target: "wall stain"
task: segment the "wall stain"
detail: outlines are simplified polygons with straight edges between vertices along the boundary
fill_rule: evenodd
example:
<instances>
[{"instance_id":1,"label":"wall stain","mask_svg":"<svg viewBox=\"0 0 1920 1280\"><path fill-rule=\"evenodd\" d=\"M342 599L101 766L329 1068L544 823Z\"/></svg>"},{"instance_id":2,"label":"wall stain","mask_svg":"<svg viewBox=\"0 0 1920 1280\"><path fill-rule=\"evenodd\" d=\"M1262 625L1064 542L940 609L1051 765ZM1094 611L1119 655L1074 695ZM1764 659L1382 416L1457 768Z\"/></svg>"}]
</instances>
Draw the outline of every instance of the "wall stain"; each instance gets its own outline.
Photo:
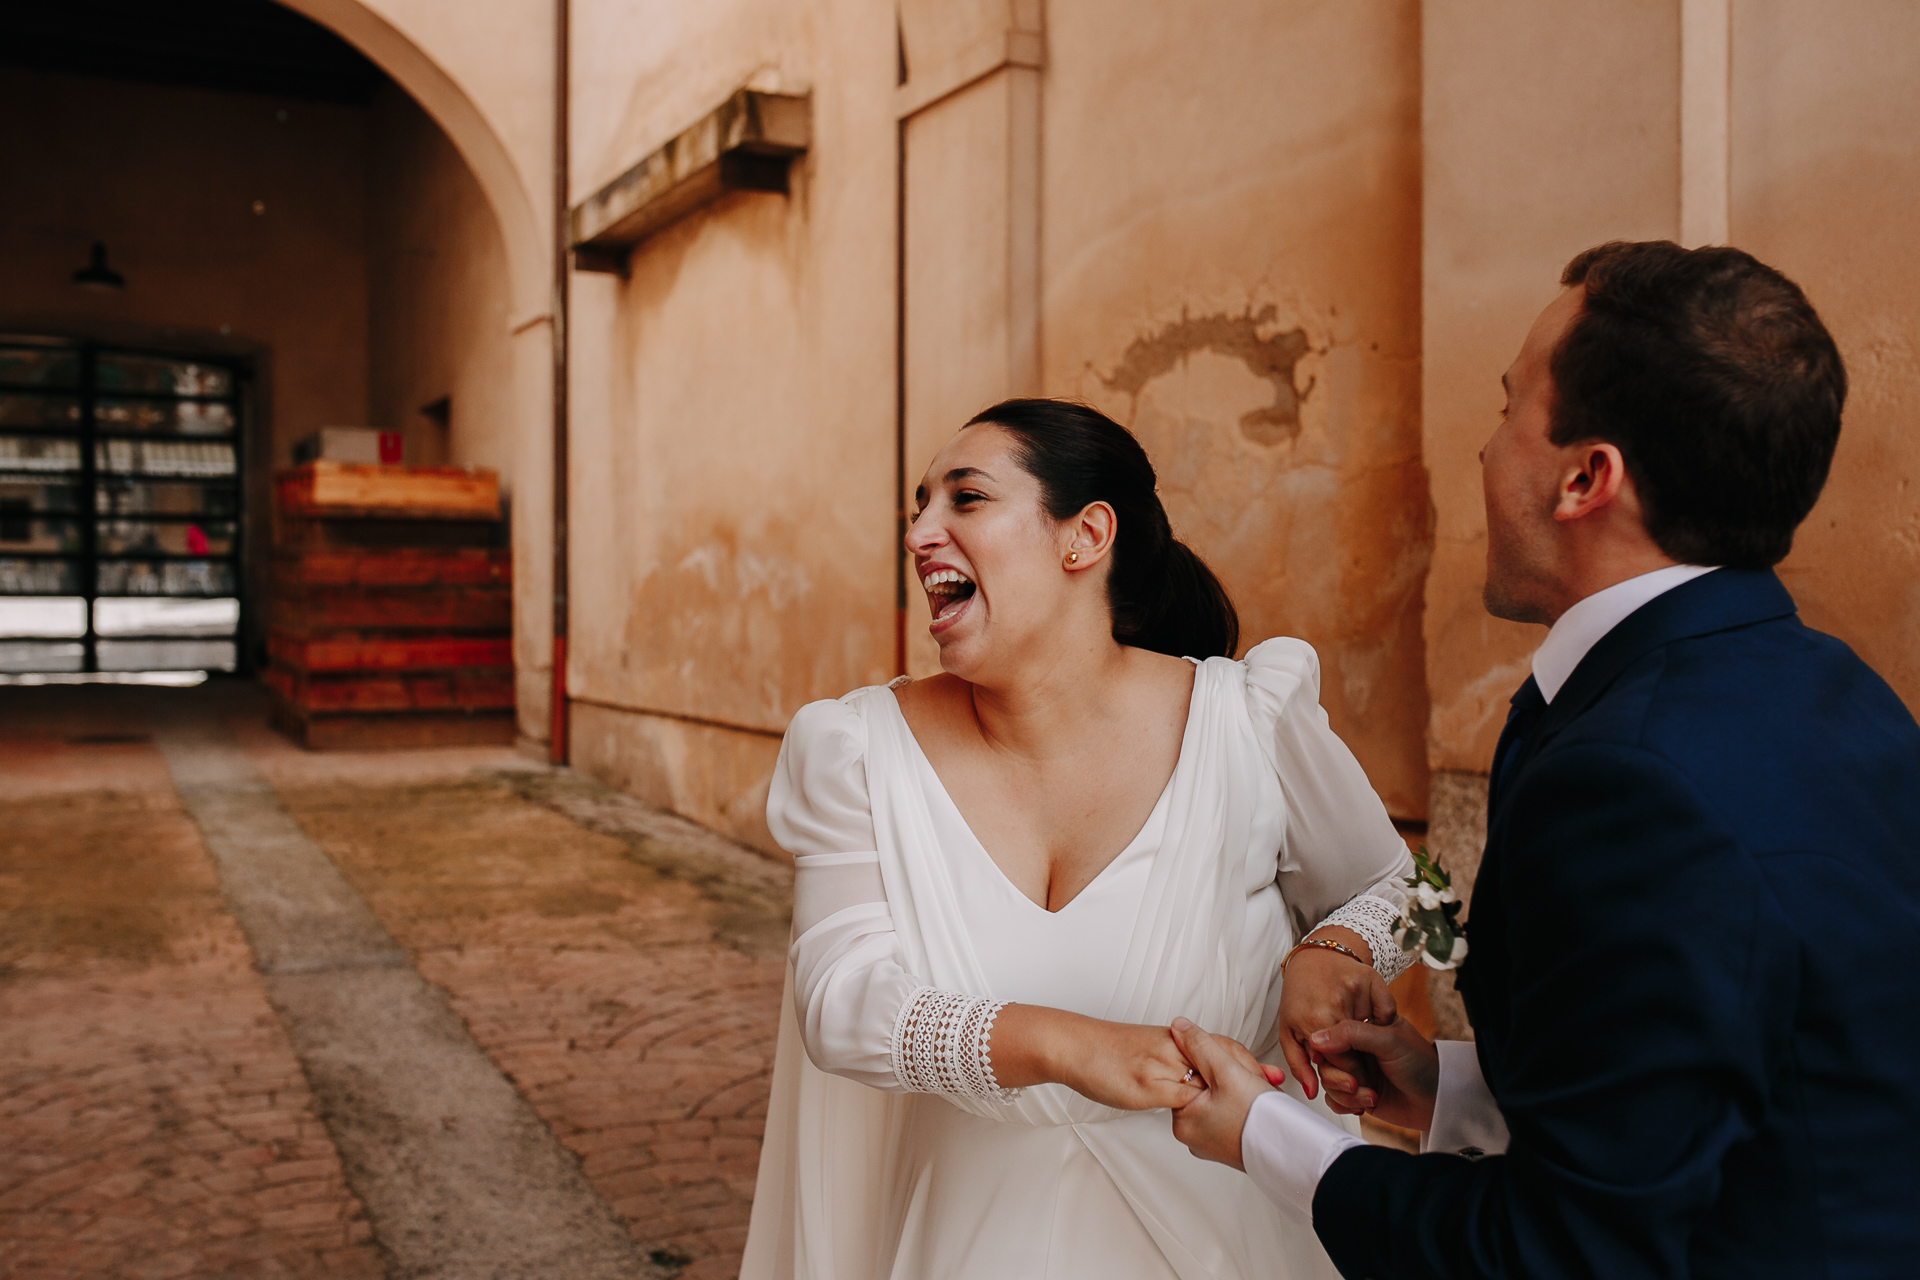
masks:
<instances>
[{"instance_id":1,"label":"wall stain","mask_svg":"<svg viewBox=\"0 0 1920 1280\"><path fill-rule=\"evenodd\" d=\"M1261 328L1274 322L1278 310L1270 304L1255 314L1251 308L1238 316L1222 313L1194 318L1183 311L1181 319L1163 327L1158 333L1132 341L1112 376L1098 375L1105 386L1136 399L1146 384L1168 372L1195 352L1209 351L1242 361L1254 375L1268 381L1274 388L1274 402L1240 416L1241 433L1256 444L1273 445L1295 440L1301 431L1299 404L1312 389L1311 382L1304 392L1296 389L1295 370L1298 362L1312 350L1304 329L1297 328L1261 338Z\"/></svg>"}]
</instances>

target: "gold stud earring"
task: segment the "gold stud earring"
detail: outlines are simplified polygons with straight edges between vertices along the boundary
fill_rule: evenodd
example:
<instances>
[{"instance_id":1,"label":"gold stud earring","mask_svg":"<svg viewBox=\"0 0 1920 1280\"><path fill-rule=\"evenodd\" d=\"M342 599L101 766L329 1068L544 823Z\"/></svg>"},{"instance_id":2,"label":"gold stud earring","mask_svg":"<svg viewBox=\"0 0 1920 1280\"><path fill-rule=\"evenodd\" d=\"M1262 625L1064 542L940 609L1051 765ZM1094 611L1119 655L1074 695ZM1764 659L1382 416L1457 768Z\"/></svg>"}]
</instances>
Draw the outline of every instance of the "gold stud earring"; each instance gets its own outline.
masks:
<instances>
[{"instance_id":1,"label":"gold stud earring","mask_svg":"<svg viewBox=\"0 0 1920 1280\"><path fill-rule=\"evenodd\" d=\"M1070 551L1067 558L1067 564L1077 564L1079 557L1077 551Z\"/></svg>"}]
</instances>

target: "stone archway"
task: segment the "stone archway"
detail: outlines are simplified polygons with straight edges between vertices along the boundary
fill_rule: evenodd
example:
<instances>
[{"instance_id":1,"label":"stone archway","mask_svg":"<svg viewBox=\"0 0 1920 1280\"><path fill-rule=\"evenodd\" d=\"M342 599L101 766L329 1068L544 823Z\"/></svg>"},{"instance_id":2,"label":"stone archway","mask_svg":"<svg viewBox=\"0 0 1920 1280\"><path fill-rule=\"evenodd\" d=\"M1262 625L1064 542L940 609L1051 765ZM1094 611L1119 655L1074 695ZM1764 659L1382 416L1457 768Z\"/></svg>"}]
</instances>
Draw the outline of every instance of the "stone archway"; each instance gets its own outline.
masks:
<instances>
[{"instance_id":1,"label":"stone archway","mask_svg":"<svg viewBox=\"0 0 1920 1280\"><path fill-rule=\"evenodd\" d=\"M550 252L543 224L547 221L530 195L526 155L517 160L486 111L449 71L382 10L401 9L403 5L367 3L362 0L275 0L339 35L381 68L440 125L473 172L498 218L508 257L515 327L546 315L551 288ZM510 105L545 107L545 102L527 103L521 94ZM432 6L413 5L424 13Z\"/></svg>"},{"instance_id":2,"label":"stone archway","mask_svg":"<svg viewBox=\"0 0 1920 1280\"><path fill-rule=\"evenodd\" d=\"M553 657L553 486L551 422L553 386L551 214L537 197L552 166L552 14L544 10L484 13L418 0L275 0L344 39L379 67L438 124L476 180L497 221L505 251L510 304L513 463L503 478L511 493L514 590L514 649L520 730L527 739L543 741L548 737Z\"/></svg>"}]
</instances>

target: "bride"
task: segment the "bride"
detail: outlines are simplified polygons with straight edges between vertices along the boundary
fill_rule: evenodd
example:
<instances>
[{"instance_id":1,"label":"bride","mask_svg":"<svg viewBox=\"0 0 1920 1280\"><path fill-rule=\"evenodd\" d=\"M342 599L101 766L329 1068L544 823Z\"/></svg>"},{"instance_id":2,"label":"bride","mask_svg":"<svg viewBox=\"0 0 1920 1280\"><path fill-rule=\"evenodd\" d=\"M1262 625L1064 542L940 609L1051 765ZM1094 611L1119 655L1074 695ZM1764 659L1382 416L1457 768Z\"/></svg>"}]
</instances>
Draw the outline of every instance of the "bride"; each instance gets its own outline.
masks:
<instances>
[{"instance_id":1,"label":"bride","mask_svg":"<svg viewBox=\"0 0 1920 1280\"><path fill-rule=\"evenodd\" d=\"M1167 1030L1178 1014L1292 1064L1289 1091L1315 1090L1302 1040L1322 1025L1391 1011L1385 985L1405 964L1390 936L1411 862L1382 805L1318 705L1318 659L1303 641L1272 639L1234 662L1238 622L1220 582L1170 531L1147 456L1126 430L1089 407L1046 400L1011 400L979 414L938 454L920 487L907 545L930 603L944 674L863 689L800 709L787 732L768 798L769 827L796 862L794 936L768 1122L742 1273L744 1280L1330 1277L1335 1273L1308 1226L1284 1218L1243 1175L1193 1158L1172 1136L1167 1112L1201 1089Z\"/></svg>"}]
</instances>

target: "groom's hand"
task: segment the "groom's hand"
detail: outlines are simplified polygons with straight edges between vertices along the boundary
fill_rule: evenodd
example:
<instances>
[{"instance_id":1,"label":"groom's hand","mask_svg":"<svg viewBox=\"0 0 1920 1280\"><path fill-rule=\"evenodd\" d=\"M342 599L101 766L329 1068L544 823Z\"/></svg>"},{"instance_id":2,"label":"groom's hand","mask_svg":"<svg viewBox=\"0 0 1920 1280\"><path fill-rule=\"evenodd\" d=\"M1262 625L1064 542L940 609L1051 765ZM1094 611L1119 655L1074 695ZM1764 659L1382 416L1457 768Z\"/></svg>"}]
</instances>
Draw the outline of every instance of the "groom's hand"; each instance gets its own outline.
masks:
<instances>
[{"instance_id":1,"label":"groom's hand","mask_svg":"<svg viewBox=\"0 0 1920 1280\"><path fill-rule=\"evenodd\" d=\"M1351 1112L1366 1111L1389 1123L1424 1132L1431 1128L1439 1071L1438 1051L1406 1019L1385 1026L1352 1020L1312 1033L1307 1042L1316 1054L1334 1058L1357 1054L1367 1057L1371 1079L1351 1089L1340 1088L1349 1078L1324 1072L1328 1103L1337 1110Z\"/></svg>"},{"instance_id":2,"label":"groom's hand","mask_svg":"<svg viewBox=\"0 0 1920 1280\"><path fill-rule=\"evenodd\" d=\"M1244 1170L1241 1153L1241 1135L1254 1100L1280 1083L1285 1074L1277 1068L1258 1063L1243 1045L1229 1038L1212 1036L1185 1018L1177 1018L1172 1025L1174 1039L1207 1086L1194 1100L1173 1112L1173 1134L1197 1156Z\"/></svg>"}]
</instances>

